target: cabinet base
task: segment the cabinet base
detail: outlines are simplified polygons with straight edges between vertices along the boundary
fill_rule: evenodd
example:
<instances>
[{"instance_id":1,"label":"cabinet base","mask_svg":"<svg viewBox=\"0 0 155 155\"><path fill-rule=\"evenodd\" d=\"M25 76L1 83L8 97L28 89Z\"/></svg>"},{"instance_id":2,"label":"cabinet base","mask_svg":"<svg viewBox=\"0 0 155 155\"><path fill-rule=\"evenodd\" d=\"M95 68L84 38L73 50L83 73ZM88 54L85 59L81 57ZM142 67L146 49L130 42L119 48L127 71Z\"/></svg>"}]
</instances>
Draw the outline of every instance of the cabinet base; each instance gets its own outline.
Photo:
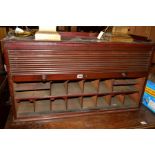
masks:
<instances>
[{"instance_id":1,"label":"cabinet base","mask_svg":"<svg viewBox=\"0 0 155 155\"><path fill-rule=\"evenodd\" d=\"M34 121L49 121L55 119L60 119L74 117L84 116L95 115L110 113L128 112L131 111L137 111L139 110L139 106L138 108L123 109L107 110L93 110L95 111L91 110L82 112L71 112L59 113L46 116L47 115L42 116L26 117L22 117L15 119L14 117L13 122L17 123L16 122Z\"/></svg>"}]
</instances>

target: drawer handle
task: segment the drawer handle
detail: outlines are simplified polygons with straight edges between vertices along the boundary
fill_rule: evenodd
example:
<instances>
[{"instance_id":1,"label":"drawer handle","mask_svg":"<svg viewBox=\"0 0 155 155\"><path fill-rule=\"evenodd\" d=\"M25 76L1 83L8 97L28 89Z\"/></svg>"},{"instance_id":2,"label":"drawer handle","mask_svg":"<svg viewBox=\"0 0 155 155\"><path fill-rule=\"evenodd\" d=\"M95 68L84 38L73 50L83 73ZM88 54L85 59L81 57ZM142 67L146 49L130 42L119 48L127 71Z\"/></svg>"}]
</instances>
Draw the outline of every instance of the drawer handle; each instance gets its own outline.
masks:
<instances>
[{"instance_id":1,"label":"drawer handle","mask_svg":"<svg viewBox=\"0 0 155 155\"><path fill-rule=\"evenodd\" d=\"M77 79L81 79L84 78L84 74L77 74Z\"/></svg>"},{"instance_id":2,"label":"drawer handle","mask_svg":"<svg viewBox=\"0 0 155 155\"><path fill-rule=\"evenodd\" d=\"M125 73L121 73L122 76L125 77L128 75Z\"/></svg>"},{"instance_id":3,"label":"drawer handle","mask_svg":"<svg viewBox=\"0 0 155 155\"><path fill-rule=\"evenodd\" d=\"M80 79L87 78L87 75L85 74L77 74L77 79Z\"/></svg>"}]
</instances>

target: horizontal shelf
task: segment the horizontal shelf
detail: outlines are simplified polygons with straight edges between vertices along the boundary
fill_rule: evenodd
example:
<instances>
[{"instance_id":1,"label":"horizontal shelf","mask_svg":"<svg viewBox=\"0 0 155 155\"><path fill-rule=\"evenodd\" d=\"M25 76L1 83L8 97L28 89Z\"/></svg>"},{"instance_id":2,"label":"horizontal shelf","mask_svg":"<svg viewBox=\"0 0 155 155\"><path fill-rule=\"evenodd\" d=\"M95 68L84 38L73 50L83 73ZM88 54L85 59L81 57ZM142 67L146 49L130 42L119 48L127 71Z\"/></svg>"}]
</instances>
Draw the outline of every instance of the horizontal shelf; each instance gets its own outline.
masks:
<instances>
[{"instance_id":1,"label":"horizontal shelf","mask_svg":"<svg viewBox=\"0 0 155 155\"><path fill-rule=\"evenodd\" d=\"M25 83L14 83L14 87L15 91L23 91L38 90L45 90L43 89L47 90L45 89L50 89L50 82L43 83L41 82L32 82L28 83L29 82Z\"/></svg>"},{"instance_id":2,"label":"horizontal shelf","mask_svg":"<svg viewBox=\"0 0 155 155\"><path fill-rule=\"evenodd\" d=\"M134 86L133 85L127 86L126 85L122 86L118 85L120 86L113 86L113 92L127 92L138 91L138 89Z\"/></svg>"},{"instance_id":3,"label":"horizontal shelf","mask_svg":"<svg viewBox=\"0 0 155 155\"><path fill-rule=\"evenodd\" d=\"M65 98L67 99L75 97L81 97L92 96L96 96L100 97L98 96L109 95L114 95L121 94L119 93L126 95L124 94L138 93L138 91L126 91L122 92L116 92L104 93L100 93L86 94L76 94L70 95L56 96L49 96L51 95L45 96L47 95L43 96L36 96L30 97L32 95L29 95L29 97L26 97L24 94L21 96L19 94L15 96L15 100L17 101L28 100L32 100L47 99L52 100L60 98Z\"/></svg>"},{"instance_id":4,"label":"horizontal shelf","mask_svg":"<svg viewBox=\"0 0 155 155\"><path fill-rule=\"evenodd\" d=\"M35 99L42 97L42 98L47 97L51 96L50 95L50 91L48 90L38 90L36 91L25 91L15 92L15 98L18 99L22 99L35 98L33 99L37 98Z\"/></svg>"},{"instance_id":5,"label":"horizontal shelf","mask_svg":"<svg viewBox=\"0 0 155 155\"><path fill-rule=\"evenodd\" d=\"M132 85L137 83L137 79L117 79L116 81L115 79L113 85Z\"/></svg>"}]
</instances>

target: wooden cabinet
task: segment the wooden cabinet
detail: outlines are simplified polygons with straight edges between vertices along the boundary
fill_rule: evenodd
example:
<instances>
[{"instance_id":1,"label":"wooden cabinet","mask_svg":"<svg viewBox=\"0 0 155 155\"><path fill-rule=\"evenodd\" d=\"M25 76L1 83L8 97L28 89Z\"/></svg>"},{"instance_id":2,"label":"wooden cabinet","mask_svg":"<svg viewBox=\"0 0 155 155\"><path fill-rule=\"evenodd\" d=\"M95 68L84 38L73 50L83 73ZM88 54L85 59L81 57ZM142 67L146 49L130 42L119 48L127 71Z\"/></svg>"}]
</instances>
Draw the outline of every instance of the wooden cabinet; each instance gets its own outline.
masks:
<instances>
[{"instance_id":1,"label":"wooden cabinet","mask_svg":"<svg viewBox=\"0 0 155 155\"><path fill-rule=\"evenodd\" d=\"M58 42L42 41L35 41L31 39L27 40L15 40L7 39L3 40L3 47L5 55L5 62L7 66L11 96L13 105L13 113L15 121L40 120L55 118L67 117L102 113L107 112L125 111L132 110L136 110L140 107L140 102L150 65L154 43L118 43L98 41L93 36L86 33L75 33L76 37L73 33L67 33L67 35L62 36L62 41Z\"/></svg>"}]
</instances>

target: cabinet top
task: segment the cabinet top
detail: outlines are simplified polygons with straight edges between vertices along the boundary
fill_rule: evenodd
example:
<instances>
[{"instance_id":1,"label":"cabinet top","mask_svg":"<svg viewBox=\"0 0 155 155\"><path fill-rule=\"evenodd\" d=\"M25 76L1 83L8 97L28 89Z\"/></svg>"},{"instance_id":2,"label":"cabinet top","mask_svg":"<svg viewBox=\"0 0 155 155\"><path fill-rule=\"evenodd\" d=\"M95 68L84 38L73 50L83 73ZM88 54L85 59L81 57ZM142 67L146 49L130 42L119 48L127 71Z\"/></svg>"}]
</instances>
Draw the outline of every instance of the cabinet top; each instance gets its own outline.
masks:
<instances>
[{"instance_id":1,"label":"cabinet top","mask_svg":"<svg viewBox=\"0 0 155 155\"><path fill-rule=\"evenodd\" d=\"M117 46L121 45L134 46L140 45L141 46L155 46L155 43L151 41L146 40L146 37L145 39L140 37L136 37L132 36L133 38L133 42L125 40L119 41L112 41L104 39L101 40L97 39L97 37L98 33L77 32L59 32L61 36L61 41L56 41L40 40L36 40L35 41L34 36L26 37L22 37L8 36L2 40L2 45L5 44L11 43L12 44L30 45L74 45L74 46L78 45L82 46L92 45L99 46L112 45Z\"/></svg>"}]
</instances>

